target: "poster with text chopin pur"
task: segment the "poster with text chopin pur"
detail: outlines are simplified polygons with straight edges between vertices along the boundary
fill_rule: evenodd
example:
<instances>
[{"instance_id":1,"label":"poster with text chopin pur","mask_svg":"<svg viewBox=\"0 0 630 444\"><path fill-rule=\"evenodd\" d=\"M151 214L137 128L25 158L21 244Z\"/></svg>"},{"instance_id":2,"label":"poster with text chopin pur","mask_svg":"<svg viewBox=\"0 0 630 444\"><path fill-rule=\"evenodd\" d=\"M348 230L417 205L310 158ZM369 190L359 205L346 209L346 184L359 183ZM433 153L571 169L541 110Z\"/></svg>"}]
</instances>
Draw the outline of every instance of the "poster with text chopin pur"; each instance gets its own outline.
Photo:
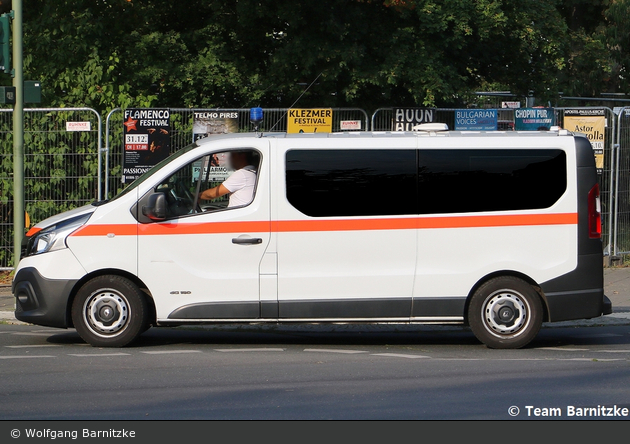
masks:
<instances>
[{"instance_id":1,"label":"poster with text chopin pur","mask_svg":"<svg viewBox=\"0 0 630 444\"><path fill-rule=\"evenodd\" d=\"M124 144L123 161L122 182L126 184L132 182L162 160L167 158L170 153L170 109L137 109L131 108L125 110L123 115L124 121L124 128L123 132Z\"/></svg>"},{"instance_id":2,"label":"poster with text chopin pur","mask_svg":"<svg viewBox=\"0 0 630 444\"><path fill-rule=\"evenodd\" d=\"M548 131L551 127L555 125L555 113L553 108L520 108L514 110L515 131Z\"/></svg>"},{"instance_id":3,"label":"poster with text chopin pur","mask_svg":"<svg viewBox=\"0 0 630 444\"><path fill-rule=\"evenodd\" d=\"M320 109L289 109L287 115L287 133L328 133L332 132L333 111L329 108L324 108Z\"/></svg>"},{"instance_id":4,"label":"poster with text chopin pur","mask_svg":"<svg viewBox=\"0 0 630 444\"><path fill-rule=\"evenodd\" d=\"M598 174L602 174L604 166L604 154L606 121L605 110L601 108L593 109L568 109L564 110L564 129L572 132L585 134L591 143L594 152Z\"/></svg>"}]
</instances>

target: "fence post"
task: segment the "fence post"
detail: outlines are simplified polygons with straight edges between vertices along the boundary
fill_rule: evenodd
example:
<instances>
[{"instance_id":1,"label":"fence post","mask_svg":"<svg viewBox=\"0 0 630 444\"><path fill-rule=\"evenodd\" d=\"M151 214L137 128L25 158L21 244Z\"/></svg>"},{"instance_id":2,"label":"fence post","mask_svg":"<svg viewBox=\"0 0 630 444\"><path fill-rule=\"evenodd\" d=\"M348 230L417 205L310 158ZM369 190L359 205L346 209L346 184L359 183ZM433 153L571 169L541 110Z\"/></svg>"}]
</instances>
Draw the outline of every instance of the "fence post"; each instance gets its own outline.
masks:
<instances>
[{"instance_id":1,"label":"fence post","mask_svg":"<svg viewBox=\"0 0 630 444\"><path fill-rule=\"evenodd\" d=\"M613 127L612 131L611 152L611 162L610 185L609 204L608 206L610 213L608 221L608 253L611 258L615 254L614 251L616 239L613 235L613 217L616 218L616 211L613 215L613 205L617 199L617 191L613 192L613 185L616 180L614 176L618 176L618 163L619 159L618 154L619 141L616 129L616 121L614 112L609 108L605 107L610 113ZM615 151L617 151L617 157L615 157Z\"/></svg>"},{"instance_id":2,"label":"fence post","mask_svg":"<svg viewBox=\"0 0 630 444\"><path fill-rule=\"evenodd\" d=\"M617 167L615 177L615 199L614 216L613 251L612 255L617 256L618 252L618 244L617 240L618 232L618 228L619 194L619 177L620 163L621 141L621 132L622 118L625 112L628 107L622 107L617 118L616 139L616 163Z\"/></svg>"},{"instance_id":3,"label":"fence post","mask_svg":"<svg viewBox=\"0 0 630 444\"><path fill-rule=\"evenodd\" d=\"M110 119L112 115L116 112L121 111L121 108L113 108L108 114L106 118L105 139L106 137L104 150L105 156L105 170L104 179L105 183L104 192L104 199L108 199L109 193L109 158L110 136L109 132L110 128ZM99 175L100 177L100 170Z\"/></svg>"},{"instance_id":4,"label":"fence post","mask_svg":"<svg viewBox=\"0 0 630 444\"><path fill-rule=\"evenodd\" d=\"M98 124L97 147L98 156L97 159L98 166L97 185L97 201L102 201L102 165L101 154L103 150L102 147L102 119L100 114L94 109L89 109L96 115Z\"/></svg>"},{"instance_id":5,"label":"fence post","mask_svg":"<svg viewBox=\"0 0 630 444\"><path fill-rule=\"evenodd\" d=\"M380 112L389 110L393 110L393 108L379 108L372 114L371 119L371 131L375 131L375 123L376 117ZM391 127L390 125L390 129L391 131ZM379 131L381 131L380 128Z\"/></svg>"}]
</instances>

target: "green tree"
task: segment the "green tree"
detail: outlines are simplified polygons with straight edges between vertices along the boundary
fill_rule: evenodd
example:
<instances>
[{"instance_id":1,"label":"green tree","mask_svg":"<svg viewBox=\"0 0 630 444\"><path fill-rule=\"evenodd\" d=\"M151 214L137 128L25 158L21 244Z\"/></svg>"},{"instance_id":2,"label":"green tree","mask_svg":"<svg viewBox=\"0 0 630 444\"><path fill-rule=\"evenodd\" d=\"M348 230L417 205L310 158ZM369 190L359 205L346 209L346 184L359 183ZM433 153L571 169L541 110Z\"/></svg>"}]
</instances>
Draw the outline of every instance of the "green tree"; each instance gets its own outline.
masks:
<instances>
[{"instance_id":1,"label":"green tree","mask_svg":"<svg viewBox=\"0 0 630 444\"><path fill-rule=\"evenodd\" d=\"M54 106L87 105L103 111L119 106L165 106L210 107L289 106L315 78L322 74L301 100L300 106L357 106L369 109L392 105L459 105L470 99L475 90L502 87L523 95L532 91L541 99L552 98L560 91L592 95L602 88L615 89L625 83L628 61L628 0L441 0L322 0L314 2L240 0L232 2L213 0L189 0L181 3L170 0L31 0L26 8L25 43L27 76L43 82L45 104Z\"/></svg>"},{"instance_id":2,"label":"green tree","mask_svg":"<svg viewBox=\"0 0 630 444\"><path fill-rule=\"evenodd\" d=\"M529 0L437 0L323 0L316 2L275 1L266 3L250 0L231 2L191 0L182 3L163 0L63 0L55 1L33 0L27 9L25 44L28 75L43 81L46 105L88 105L104 111L115 106L191 106L206 107L289 106L321 72L321 77L300 102L305 106L361 106L369 109L390 104L448 105L462 102L474 90L488 85L503 84L518 92L545 95L558 88L559 73L565 68L564 48L567 25L560 12L560 3Z\"/></svg>"},{"instance_id":3,"label":"green tree","mask_svg":"<svg viewBox=\"0 0 630 444\"><path fill-rule=\"evenodd\" d=\"M610 6L605 13L605 20L604 27L602 31L612 60L612 66L610 78L614 90L630 93L630 0L612 0Z\"/></svg>"}]
</instances>

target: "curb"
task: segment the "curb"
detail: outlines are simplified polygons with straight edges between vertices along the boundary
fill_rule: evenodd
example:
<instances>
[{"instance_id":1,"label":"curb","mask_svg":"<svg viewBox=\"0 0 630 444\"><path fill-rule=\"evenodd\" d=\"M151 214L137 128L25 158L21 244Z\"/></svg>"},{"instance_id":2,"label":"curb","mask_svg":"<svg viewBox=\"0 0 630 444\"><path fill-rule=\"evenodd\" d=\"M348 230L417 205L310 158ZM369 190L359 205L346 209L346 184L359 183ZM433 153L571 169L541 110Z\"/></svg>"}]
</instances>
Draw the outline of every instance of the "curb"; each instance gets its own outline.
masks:
<instances>
[{"instance_id":1,"label":"curb","mask_svg":"<svg viewBox=\"0 0 630 444\"><path fill-rule=\"evenodd\" d=\"M2 322L15 325L30 325L27 323L23 322L16 319L13 311L0 311L0 322Z\"/></svg>"}]
</instances>

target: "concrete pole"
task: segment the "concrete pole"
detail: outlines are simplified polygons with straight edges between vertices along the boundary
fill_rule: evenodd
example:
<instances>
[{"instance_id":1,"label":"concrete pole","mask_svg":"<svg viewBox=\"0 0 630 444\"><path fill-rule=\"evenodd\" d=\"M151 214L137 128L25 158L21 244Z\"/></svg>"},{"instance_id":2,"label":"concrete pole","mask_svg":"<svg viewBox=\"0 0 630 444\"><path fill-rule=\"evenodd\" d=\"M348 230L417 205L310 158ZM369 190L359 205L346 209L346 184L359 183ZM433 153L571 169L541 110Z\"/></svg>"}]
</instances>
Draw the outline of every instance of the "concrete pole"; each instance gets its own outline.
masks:
<instances>
[{"instance_id":1,"label":"concrete pole","mask_svg":"<svg viewBox=\"0 0 630 444\"><path fill-rule=\"evenodd\" d=\"M13 61L14 73L13 84L16 90L16 101L13 114L13 158L14 168L13 197L14 201L13 212L14 240L14 264L16 268L20 259L22 241L24 237L25 223L24 178L24 121L23 117L24 99L23 60L23 43L22 39L23 33L23 19L22 0L12 0L14 17L13 24Z\"/></svg>"}]
</instances>

